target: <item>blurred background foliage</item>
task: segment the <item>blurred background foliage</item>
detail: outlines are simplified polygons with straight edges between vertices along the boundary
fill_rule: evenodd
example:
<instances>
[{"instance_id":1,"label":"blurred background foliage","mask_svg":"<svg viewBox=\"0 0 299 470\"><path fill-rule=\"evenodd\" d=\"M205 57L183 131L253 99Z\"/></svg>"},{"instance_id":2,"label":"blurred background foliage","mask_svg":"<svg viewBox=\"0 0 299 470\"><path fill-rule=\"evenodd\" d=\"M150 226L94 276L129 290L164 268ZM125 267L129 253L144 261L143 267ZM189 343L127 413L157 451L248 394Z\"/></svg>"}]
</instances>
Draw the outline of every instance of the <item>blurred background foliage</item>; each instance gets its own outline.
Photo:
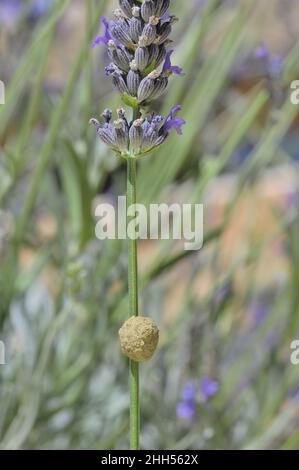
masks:
<instances>
[{"instance_id":1,"label":"blurred background foliage","mask_svg":"<svg viewBox=\"0 0 299 470\"><path fill-rule=\"evenodd\" d=\"M205 206L205 244L200 252L185 252L180 244L169 241L143 241L139 243L142 313L153 317L161 327L160 347L153 361L141 367L142 448L175 449L297 449L299 444L299 368L290 364L290 342L299 338L298 131L298 109L289 99L291 81L298 77L299 42L298 4L297 0L190 0L186 2L172 0L172 10L180 19L173 36L176 48L175 63L184 67L185 77L172 79L169 91L156 105L156 110L166 114L172 105L181 104L187 124L182 138L172 137L157 154L139 162L139 201L144 202L203 202ZM98 116L105 107L117 108L121 102L103 71L108 60L101 46L92 52L88 46L99 30L99 19L104 14L110 15L117 2L104 0L0 1L0 78L6 85L6 104L0 106L0 340L5 344L6 364L0 366L0 447L6 449L103 449L128 447L128 369L118 344L118 329L127 316L127 275L126 244L122 241L98 241L95 237L94 207L100 202L113 202L125 192L125 165L102 145L88 125L89 117Z\"/></svg>"}]
</instances>

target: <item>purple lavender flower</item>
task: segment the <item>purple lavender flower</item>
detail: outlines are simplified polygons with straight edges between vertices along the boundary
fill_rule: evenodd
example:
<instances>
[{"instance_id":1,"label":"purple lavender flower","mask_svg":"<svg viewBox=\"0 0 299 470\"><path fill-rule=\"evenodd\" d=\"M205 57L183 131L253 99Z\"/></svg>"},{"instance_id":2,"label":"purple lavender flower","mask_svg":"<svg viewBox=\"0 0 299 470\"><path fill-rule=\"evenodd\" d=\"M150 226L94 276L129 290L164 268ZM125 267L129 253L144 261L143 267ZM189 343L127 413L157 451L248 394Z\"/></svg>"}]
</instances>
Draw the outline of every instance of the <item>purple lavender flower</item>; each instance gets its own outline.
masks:
<instances>
[{"instance_id":1,"label":"purple lavender flower","mask_svg":"<svg viewBox=\"0 0 299 470\"><path fill-rule=\"evenodd\" d=\"M108 45L109 41L114 39L111 33L109 23L106 17L103 16L101 19L102 23L104 24L105 30L104 34L97 37L91 45L91 46L89 47L94 48L100 44L102 43L106 45Z\"/></svg>"},{"instance_id":2,"label":"purple lavender flower","mask_svg":"<svg viewBox=\"0 0 299 470\"><path fill-rule=\"evenodd\" d=\"M219 384L214 380L208 377L204 377L201 381L200 386L202 396L205 402L206 401L207 401L218 393L219 388Z\"/></svg>"},{"instance_id":3,"label":"purple lavender flower","mask_svg":"<svg viewBox=\"0 0 299 470\"><path fill-rule=\"evenodd\" d=\"M171 63L171 55L173 54L174 50L171 50L167 52L164 65L163 68L163 73L172 74L172 73L180 76L184 75L183 69L178 66L173 66Z\"/></svg>"},{"instance_id":4,"label":"purple lavender flower","mask_svg":"<svg viewBox=\"0 0 299 470\"><path fill-rule=\"evenodd\" d=\"M167 118L163 127L164 132L168 133L171 129L175 129L177 133L177 134L181 135L182 133L182 126L186 124L185 120L176 116L176 113L181 110L181 106L176 105L172 108Z\"/></svg>"}]
</instances>

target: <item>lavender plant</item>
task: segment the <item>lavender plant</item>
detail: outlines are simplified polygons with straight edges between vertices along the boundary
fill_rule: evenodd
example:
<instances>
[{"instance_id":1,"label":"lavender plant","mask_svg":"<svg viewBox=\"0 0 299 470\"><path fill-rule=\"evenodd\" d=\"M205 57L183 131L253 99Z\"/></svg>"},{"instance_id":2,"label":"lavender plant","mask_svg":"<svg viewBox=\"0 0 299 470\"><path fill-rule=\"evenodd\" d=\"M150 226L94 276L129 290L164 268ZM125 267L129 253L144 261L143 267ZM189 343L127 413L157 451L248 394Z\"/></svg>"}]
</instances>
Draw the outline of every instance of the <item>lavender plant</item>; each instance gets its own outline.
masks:
<instances>
[{"instance_id":1,"label":"lavender plant","mask_svg":"<svg viewBox=\"0 0 299 470\"><path fill-rule=\"evenodd\" d=\"M97 38L91 46L93 48L102 43L106 45L111 62L105 69L106 75L112 78L113 83L121 95L124 104L132 108L132 120L127 118L125 109L121 108L117 110L117 119L113 121L113 113L111 109L103 110L103 123L94 118L90 122L95 126L99 138L117 154L127 160L127 206L136 205L136 160L157 150L166 140L173 128L180 135L185 121L176 115L182 108L178 105L173 106L166 118L152 111L146 115L146 109L166 90L171 74L183 75L181 67L171 65L171 57L174 51L169 49L172 26L178 19L169 13L170 0L119 0L120 8L114 11L114 20L108 21L105 17L101 18L105 28L105 33ZM158 341L158 328L151 319L139 316L138 299L138 279L137 240L128 239L128 281L130 318L120 330L120 340L123 353L130 359L130 427L131 449L139 450L140 418L139 387L139 362L150 359L155 351Z\"/></svg>"}]
</instances>

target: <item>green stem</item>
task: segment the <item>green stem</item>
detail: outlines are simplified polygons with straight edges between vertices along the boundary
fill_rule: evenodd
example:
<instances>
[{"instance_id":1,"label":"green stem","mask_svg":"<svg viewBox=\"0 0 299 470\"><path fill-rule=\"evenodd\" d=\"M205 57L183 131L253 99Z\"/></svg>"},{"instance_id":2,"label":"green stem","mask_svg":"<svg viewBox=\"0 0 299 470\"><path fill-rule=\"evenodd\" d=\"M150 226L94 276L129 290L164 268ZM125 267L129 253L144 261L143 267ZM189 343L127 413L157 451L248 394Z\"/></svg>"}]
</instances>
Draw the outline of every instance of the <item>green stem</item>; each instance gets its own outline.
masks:
<instances>
[{"instance_id":1,"label":"green stem","mask_svg":"<svg viewBox=\"0 0 299 470\"><path fill-rule=\"evenodd\" d=\"M130 359L129 367L130 383L130 442L131 450L139 450L140 420L139 382L139 363ZM129 301L129 316L138 316L138 273L137 250L137 240L133 240L128 237L128 279ZM127 208L136 204L136 161L134 157L129 157L127 161ZM134 107L133 120L137 118L139 114L139 109ZM127 216L127 226L130 220Z\"/></svg>"}]
</instances>

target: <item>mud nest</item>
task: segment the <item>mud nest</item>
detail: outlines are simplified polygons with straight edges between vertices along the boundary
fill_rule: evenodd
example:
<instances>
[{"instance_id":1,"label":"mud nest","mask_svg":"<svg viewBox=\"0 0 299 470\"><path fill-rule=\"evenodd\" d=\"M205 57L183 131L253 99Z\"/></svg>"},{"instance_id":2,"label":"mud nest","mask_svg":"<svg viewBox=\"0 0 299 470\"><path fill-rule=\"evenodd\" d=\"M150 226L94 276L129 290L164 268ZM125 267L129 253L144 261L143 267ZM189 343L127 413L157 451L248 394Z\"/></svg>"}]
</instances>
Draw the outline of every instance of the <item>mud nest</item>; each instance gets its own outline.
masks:
<instances>
[{"instance_id":1,"label":"mud nest","mask_svg":"<svg viewBox=\"0 0 299 470\"><path fill-rule=\"evenodd\" d=\"M159 338L159 331L157 326L151 318L140 316L133 316L125 322L119 331L119 335L122 352L126 356L135 361L140 362L149 360L153 355L157 347Z\"/></svg>"}]
</instances>

